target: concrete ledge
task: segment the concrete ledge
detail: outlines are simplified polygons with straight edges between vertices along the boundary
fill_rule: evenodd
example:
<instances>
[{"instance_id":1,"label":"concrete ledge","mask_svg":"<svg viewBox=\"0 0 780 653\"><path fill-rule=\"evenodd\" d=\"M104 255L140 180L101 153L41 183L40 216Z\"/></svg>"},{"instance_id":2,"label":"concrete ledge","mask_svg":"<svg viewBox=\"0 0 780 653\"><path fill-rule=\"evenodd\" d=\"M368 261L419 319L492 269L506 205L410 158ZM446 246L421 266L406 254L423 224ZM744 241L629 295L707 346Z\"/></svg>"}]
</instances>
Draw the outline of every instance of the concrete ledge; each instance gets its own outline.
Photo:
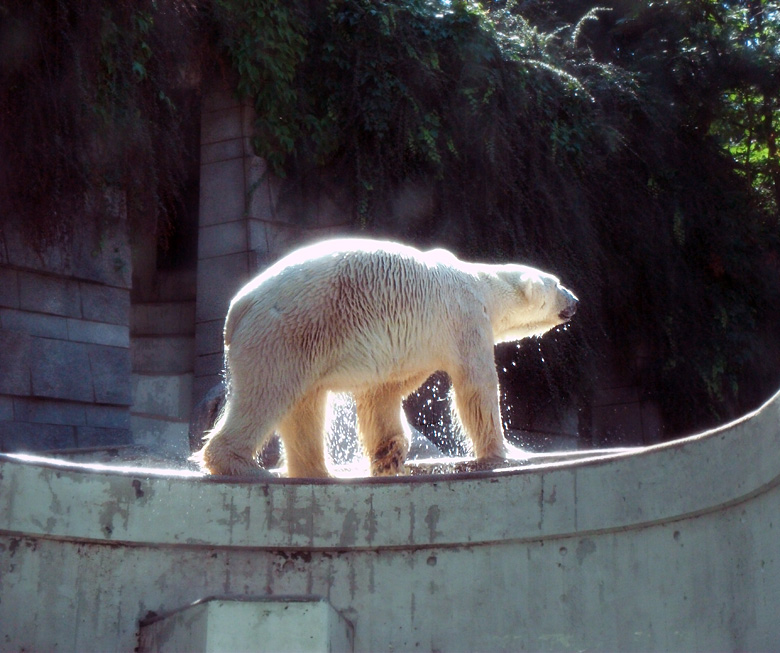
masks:
<instances>
[{"instance_id":1,"label":"concrete ledge","mask_svg":"<svg viewBox=\"0 0 780 653\"><path fill-rule=\"evenodd\" d=\"M191 653L215 653L227 651L256 651L260 653L332 653L352 651L352 630L349 624L321 597L280 597L268 598L232 597L220 598L216 597L202 600L173 613L142 622L139 653L161 653L187 651Z\"/></svg>"},{"instance_id":2,"label":"concrete ledge","mask_svg":"<svg viewBox=\"0 0 780 653\"><path fill-rule=\"evenodd\" d=\"M23 455L0 455L0 616L8 650L133 650L138 644L138 622L215 594L249 597L321 595L354 627L354 650L437 650L441 651L572 650L773 650L780 639L780 560L776 534L780 503L780 398L776 396L759 411L721 429L668 444L572 461L544 462L506 471L380 479L311 481L278 479L255 481L201 477L197 472L82 465Z\"/></svg>"},{"instance_id":3,"label":"concrete ledge","mask_svg":"<svg viewBox=\"0 0 780 653\"><path fill-rule=\"evenodd\" d=\"M499 473L484 472L411 478L315 481L280 479L241 483L229 478L197 477L171 484L164 474L150 473L146 478L108 471L97 472L65 464L29 465L10 458L0 459L0 472L15 483L16 495L0 497L0 511L5 517L7 530L50 536L104 540L101 518L107 501L121 501L135 480L144 488L143 502L129 512L121 527L113 530L112 539L136 543L168 543L195 542L212 546L247 546L277 548L382 548L528 540L628 528L704 514L744 500L780 483L778 410L780 401L776 398L756 414L719 430L667 444L589 459L504 470ZM60 499L62 510L52 515L48 506L20 498L34 496L43 477ZM203 519L178 520L179 507L196 498ZM475 496L480 499L480 520L473 517ZM96 493L93 484L109 491Z\"/></svg>"}]
</instances>

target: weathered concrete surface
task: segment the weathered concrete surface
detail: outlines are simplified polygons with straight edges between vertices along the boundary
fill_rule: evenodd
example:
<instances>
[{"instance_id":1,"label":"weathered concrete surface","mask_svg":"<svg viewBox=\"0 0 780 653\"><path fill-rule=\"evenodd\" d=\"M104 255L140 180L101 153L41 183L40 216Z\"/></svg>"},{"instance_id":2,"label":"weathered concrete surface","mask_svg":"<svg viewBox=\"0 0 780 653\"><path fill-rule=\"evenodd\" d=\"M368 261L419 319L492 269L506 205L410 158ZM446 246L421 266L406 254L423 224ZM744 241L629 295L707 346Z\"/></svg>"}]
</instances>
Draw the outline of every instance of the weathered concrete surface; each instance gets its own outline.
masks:
<instances>
[{"instance_id":1,"label":"weathered concrete surface","mask_svg":"<svg viewBox=\"0 0 780 653\"><path fill-rule=\"evenodd\" d=\"M323 597L354 627L354 650L773 650L780 638L780 549L777 532L780 509L780 398L776 396L758 412L720 430L665 445L571 462L532 466L512 471L390 479L309 482L273 479L257 483L224 482L192 474L55 465L9 455L0 457L0 647L4 650L131 650L138 645L139 622L152 613L161 614L209 596L317 595Z\"/></svg>"},{"instance_id":2,"label":"weathered concrete surface","mask_svg":"<svg viewBox=\"0 0 780 653\"><path fill-rule=\"evenodd\" d=\"M258 653L331 653L352 651L352 628L326 601L318 597L294 597L231 599L212 597L167 615L153 618L141 624L139 653L217 653L251 651Z\"/></svg>"}]
</instances>

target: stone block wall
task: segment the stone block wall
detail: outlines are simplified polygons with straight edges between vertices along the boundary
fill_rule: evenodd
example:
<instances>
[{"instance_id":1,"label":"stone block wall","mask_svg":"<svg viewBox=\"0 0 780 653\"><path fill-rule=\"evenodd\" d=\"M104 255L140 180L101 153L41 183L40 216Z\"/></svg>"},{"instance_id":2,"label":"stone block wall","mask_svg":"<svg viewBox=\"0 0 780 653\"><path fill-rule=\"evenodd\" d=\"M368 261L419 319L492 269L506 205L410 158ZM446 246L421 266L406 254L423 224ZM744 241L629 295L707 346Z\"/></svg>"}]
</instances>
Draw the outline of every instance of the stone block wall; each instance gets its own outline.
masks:
<instances>
[{"instance_id":1,"label":"stone block wall","mask_svg":"<svg viewBox=\"0 0 780 653\"><path fill-rule=\"evenodd\" d=\"M105 221L113 226L79 225L78 237L36 251L21 235L21 231L10 221L4 224L0 233L0 451L37 451L131 444L129 409L131 401L129 331L130 292L130 255L122 202L114 200L112 207L116 219Z\"/></svg>"},{"instance_id":2,"label":"stone block wall","mask_svg":"<svg viewBox=\"0 0 780 653\"><path fill-rule=\"evenodd\" d=\"M248 155L248 136L244 135L245 115L249 109L236 100L225 86L204 97L201 124L201 164L196 319L196 350L193 395L196 402L214 385L219 382L222 365L222 328L230 297L248 278L251 266L245 210L247 190L245 168L245 161Z\"/></svg>"},{"instance_id":3,"label":"stone block wall","mask_svg":"<svg viewBox=\"0 0 780 653\"><path fill-rule=\"evenodd\" d=\"M191 409L194 353L195 293L195 269L176 272L173 276L170 271L154 270L155 282L143 292L134 287L131 311L131 376L133 403L131 410L131 424L135 444L158 456L181 460L189 453L188 430Z\"/></svg>"}]
</instances>

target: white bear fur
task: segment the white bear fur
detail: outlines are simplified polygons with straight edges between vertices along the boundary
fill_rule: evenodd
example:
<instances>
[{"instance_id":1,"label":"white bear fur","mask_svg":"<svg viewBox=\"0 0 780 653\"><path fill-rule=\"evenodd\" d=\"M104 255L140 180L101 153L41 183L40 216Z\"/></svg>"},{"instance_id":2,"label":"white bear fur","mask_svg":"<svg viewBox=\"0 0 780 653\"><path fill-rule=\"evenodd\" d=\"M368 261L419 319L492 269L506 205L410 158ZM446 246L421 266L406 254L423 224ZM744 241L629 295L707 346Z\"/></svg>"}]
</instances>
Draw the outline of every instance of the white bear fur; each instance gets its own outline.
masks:
<instances>
[{"instance_id":1,"label":"white bear fur","mask_svg":"<svg viewBox=\"0 0 780 653\"><path fill-rule=\"evenodd\" d=\"M401 402L435 371L446 371L452 379L457 413L479 459L501 458L507 455L500 414L493 344L541 334L567 320L574 312L577 300L555 277L527 266L465 263L445 250L420 251L397 243L358 239L325 241L293 252L248 283L231 301L223 334L229 385L226 407L196 459L211 474L246 475L256 470L256 456L275 429L284 443L289 477L326 477L323 429L327 392L352 392L356 400L359 434L375 476L402 473L408 444L402 423Z\"/></svg>"}]
</instances>

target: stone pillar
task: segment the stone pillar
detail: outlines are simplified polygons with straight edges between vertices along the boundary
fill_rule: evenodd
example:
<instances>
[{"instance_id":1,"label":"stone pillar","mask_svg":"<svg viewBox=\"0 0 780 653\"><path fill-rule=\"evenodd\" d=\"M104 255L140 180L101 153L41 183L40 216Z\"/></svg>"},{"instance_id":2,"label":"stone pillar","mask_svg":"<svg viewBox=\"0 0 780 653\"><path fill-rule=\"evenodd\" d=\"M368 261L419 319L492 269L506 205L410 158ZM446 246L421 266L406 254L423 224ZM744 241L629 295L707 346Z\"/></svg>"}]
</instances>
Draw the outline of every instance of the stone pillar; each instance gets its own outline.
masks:
<instances>
[{"instance_id":1,"label":"stone pillar","mask_svg":"<svg viewBox=\"0 0 780 653\"><path fill-rule=\"evenodd\" d=\"M220 382L223 365L222 329L231 297L252 276L295 246L306 241L346 232L348 221L349 194L331 180L319 176L306 191L300 183L282 180L270 174L263 159L254 155L251 145L253 113L252 107L235 99L232 89L224 81L214 83L204 95L201 124L200 202L196 324L196 356L193 398L196 403L215 385Z\"/></svg>"},{"instance_id":2,"label":"stone pillar","mask_svg":"<svg viewBox=\"0 0 780 653\"><path fill-rule=\"evenodd\" d=\"M298 244L308 240L344 231L345 214L333 197L339 193L321 192L322 183L312 192L301 197L299 185L285 182L269 174L264 160L254 155L251 144L253 107L236 99L227 83L220 82L204 95L201 123L200 178L200 215L198 239L198 288L197 292L194 401L199 402L210 389L220 382L223 367L222 330L231 296L252 276Z\"/></svg>"},{"instance_id":3,"label":"stone pillar","mask_svg":"<svg viewBox=\"0 0 780 653\"><path fill-rule=\"evenodd\" d=\"M204 96L201 125L200 213L199 222L196 321L196 354L194 388L194 400L198 401L212 387L219 382L222 368L222 330L227 309L231 297L248 278L253 267L248 233L246 168L249 155L249 137L245 129L249 108L235 99L228 87L222 86Z\"/></svg>"}]
</instances>

